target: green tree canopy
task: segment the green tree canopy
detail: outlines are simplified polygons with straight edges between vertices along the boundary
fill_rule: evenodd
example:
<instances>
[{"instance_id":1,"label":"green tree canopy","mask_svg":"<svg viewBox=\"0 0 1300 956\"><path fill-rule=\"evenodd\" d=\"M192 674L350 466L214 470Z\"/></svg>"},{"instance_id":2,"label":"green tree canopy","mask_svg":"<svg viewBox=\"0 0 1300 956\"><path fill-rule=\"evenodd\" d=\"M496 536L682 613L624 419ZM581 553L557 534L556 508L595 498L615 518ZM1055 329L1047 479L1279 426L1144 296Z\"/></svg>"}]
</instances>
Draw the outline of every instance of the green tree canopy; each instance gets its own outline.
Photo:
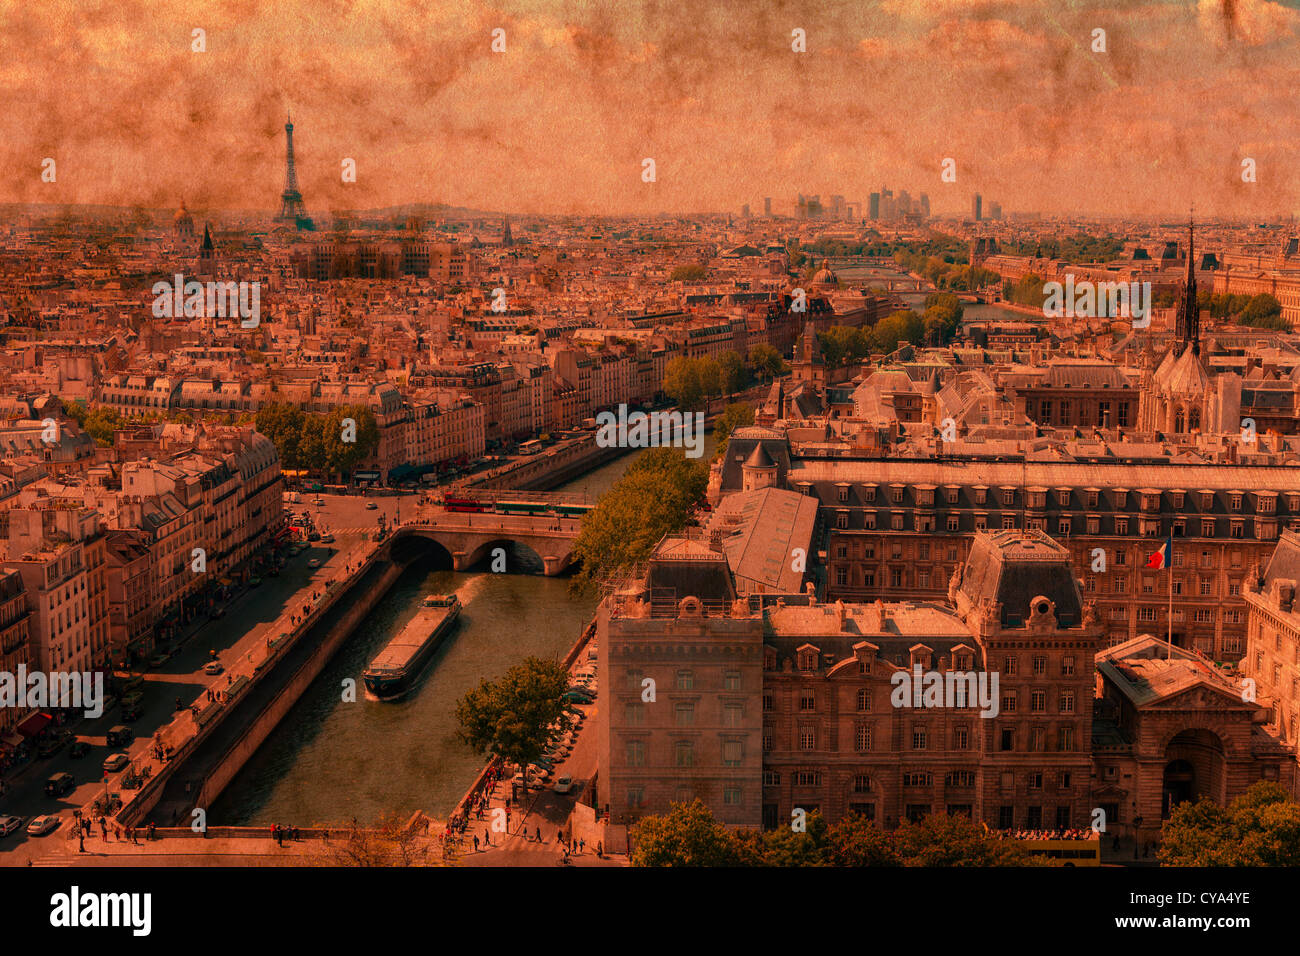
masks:
<instances>
[{"instance_id":1,"label":"green tree canopy","mask_svg":"<svg viewBox=\"0 0 1300 956\"><path fill-rule=\"evenodd\" d=\"M735 836L722 824L716 821L708 807L698 798L689 804L673 803L666 814L646 817L634 824L630 833L632 848L631 865L643 867L719 867L738 865L741 861L741 848Z\"/></svg>"},{"instance_id":2,"label":"green tree canopy","mask_svg":"<svg viewBox=\"0 0 1300 956\"><path fill-rule=\"evenodd\" d=\"M767 343L757 343L750 347L748 358L749 365L753 368L755 373L766 380L784 375L789 372L789 367L775 348Z\"/></svg>"},{"instance_id":3,"label":"green tree canopy","mask_svg":"<svg viewBox=\"0 0 1300 956\"><path fill-rule=\"evenodd\" d=\"M665 534L682 528L707 488L708 472L701 460L688 459L680 448L650 448L642 453L617 483L598 500L597 506L583 516L580 531L574 543L574 554L582 566L571 582L574 590L588 590L599 582L615 576L648 558L654 547Z\"/></svg>"},{"instance_id":4,"label":"green tree canopy","mask_svg":"<svg viewBox=\"0 0 1300 956\"><path fill-rule=\"evenodd\" d=\"M1300 806L1291 800L1285 788L1273 781L1259 781L1224 809L1208 798L1177 805L1163 825L1159 857L1166 866L1300 866Z\"/></svg>"},{"instance_id":5,"label":"green tree canopy","mask_svg":"<svg viewBox=\"0 0 1300 956\"><path fill-rule=\"evenodd\" d=\"M1019 841L1003 838L965 815L931 814L916 822L904 822L894 833L894 845L906 866L973 866L992 867L1029 865L1031 861L1027 849Z\"/></svg>"},{"instance_id":6,"label":"green tree canopy","mask_svg":"<svg viewBox=\"0 0 1300 956\"><path fill-rule=\"evenodd\" d=\"M559 663L529 657L512 667L501 677L493 681L485 679L458 702L456 709L460 738L477 752L495 754L525 769L541 757L553 734L550 726L567 714L569 708L563 698L568 688L568 673Z\"/></svg>"},{"instance_id":7,"label":"green tree canopy","mask_svg":"<svg viewBox=\"0 0 1300 956\"><path fill-rule=\"evenodd\" d=\"M706 267L695 263L681 265L675 268L670 275L670 281L700 281L707 277L708 271Z\"/></svg>"}]
</instances>

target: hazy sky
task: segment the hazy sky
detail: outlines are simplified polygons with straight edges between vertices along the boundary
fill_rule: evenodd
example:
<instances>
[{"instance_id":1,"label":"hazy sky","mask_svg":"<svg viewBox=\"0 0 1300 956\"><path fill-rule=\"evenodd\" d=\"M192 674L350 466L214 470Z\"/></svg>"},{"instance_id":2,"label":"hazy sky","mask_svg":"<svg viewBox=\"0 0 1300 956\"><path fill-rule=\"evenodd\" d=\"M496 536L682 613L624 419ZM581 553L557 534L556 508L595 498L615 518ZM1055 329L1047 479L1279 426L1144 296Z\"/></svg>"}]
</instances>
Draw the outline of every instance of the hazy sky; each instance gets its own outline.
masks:
<instances>
[{"instance_id":1,"label":"hazy sky","mask_svg":"<svg viewBox=\"0 0 1300 956\"><path fill-rule=\"evenodd\" d=\"M283 187L284 111L293 108L299 179L310 213L433 200L502 211L626 213L761 209L764 195L788 212L798 191L862 200L881 184L929 194L936 211L967 209L975 190L1009 210L1159 213L1196 207L1208 214L1259 216L1300 211L1300 18L1295 4L1248 0L1142 2L1062 0L860 0L820 3L671 0L468 2L353 0L77 0L0 0L0 157L12 173L0 182L0 201L105 203L170 207L184 197L191 209L275 207ZM44 157L57 161L57 183L39 179ZM1241 160L1256 160L1257 183L1242 183ZM344 157L356 160L357 183L340 181ZM944 157L956 160L957 182L939 179ZM642 159L656 161L657 183L642 183ZM505 29L507 52L491 52L491 31ZM806 30L807 53L791 51L793 29ZM1107 53L1092 52L1092 30L1105 29ZM206 30L206 53L191 52L194 28Z\"/></svg>"}]
</instances>

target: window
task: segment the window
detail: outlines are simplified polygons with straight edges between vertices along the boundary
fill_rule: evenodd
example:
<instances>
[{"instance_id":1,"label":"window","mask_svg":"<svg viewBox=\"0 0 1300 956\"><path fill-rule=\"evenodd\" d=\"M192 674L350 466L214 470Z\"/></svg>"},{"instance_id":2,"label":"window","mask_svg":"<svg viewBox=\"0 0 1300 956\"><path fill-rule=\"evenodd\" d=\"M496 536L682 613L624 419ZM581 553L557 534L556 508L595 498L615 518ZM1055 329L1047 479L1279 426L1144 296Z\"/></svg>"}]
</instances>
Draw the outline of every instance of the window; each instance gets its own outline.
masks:
<instances>
[{"instance_id":1,"label":"window","mask_svg":"<svg viewBox=\"0 0 1300 956\"><path fill-rule=\"evenodd\" d=\"M1031 712L1045 712L1046 691L1042 690L1033 690L1030 695L1031 705Z\"/></svg>"},{"instance_id":2,"label":"window","mask_svg":"<svg viewBox=\"0 0 1300 956\"><path fill-rule=\"evenodd\" d=\"M724 708L724 726L731 728L737 728L743 726L743 705L737 704L727 704Z\"/></svg>"},{"instance_id":3,"label":"window","mask_svg":"<svg viewBox=\"0 0 1300 956\"><path fill-rule=\"evenodd\" d=\"M947 530L950 532L955 532L959 531L960 521L959 516L951 513L947 518Z\"/></svg>"},{"instance_id":4,"label":"window","mask_svg":"<svg viewBox=\"0 0 1300 956\"><path fill-rule=\"evenodd\" d=\"M927 746L926 728L922 725L914 725L912 733L912 749L917 750L925 750Z\"/></svg>"},{"instance_id":5,"label":"window","mask_svg":"<svg viewBox=\"0 0 1300 956\"><path fill-rule=\"evenodd\" d=\"M629 726L639 726L643 723L644 705L639 702L627 703L624 708L624 723Z\"/></svg>"},{"instance_id":6,"label":"window","mask_svg":"<svg viewBox=\"0 0 1300 956\"><path fill-rule=\"evenodd\" d=\"M632 740L626 742L626 756L628 766L635 767L644 766L646 750L645 743L639 740Z\"/></svg>"},{"instance_id":7,"label":"window","mask_svg":"<svg viewBox=\"0 0 1300 956\"><path fill-rule=\"evenodd\" d=\"M694 726L694 704L690 702L679 702L674 705L675 721L676 726Z\"/></svg>"},{"instance_id":8,"label":"window","mask_svg":"<svg viewBox=\"0 0 1300 956\"><path fill-rule=\"evenodd\" d=\"M694 766L694 746L693 742L687 741L678 741L675 745L675 762L677 767L682 768L688 768Z\"/></svg>"},{"instance_id":9,"label":"window","mask_svg":"<svg viewBox=\"0 0 1300 956\"><path fill-rule=\"evenodd\" d=\"M675 685L677 690L693 690L693 672L689 670L678 670L676 673L676 683Z\"/></svg>"},{"instance_id":10,"label":"window","mask_svg":"<svg viewBox=\"0 0 1300 956\"><path fill-rule=\"evenodd\" d=\"M815 697L813 693L809 691L803 691L800 697L800 710L806 712L815 711Z\"/></svg>"},{"instance_id":11,"label":"window","mask_svg":"<svg viewBox=\"0 0 1300 956\"><path fill-rule=\"evenodd\" d=\"M1075 657L1072 655L1067 655L1063 657L1061 667L1062 676L1073 676L1075 672Z\"/></svg>"},{"instance_id":12,"label":"window","mask_svg":"<svg viewBox=\"0 0 1300 956\"><path fill-rule=\"evenodd\" d=\"M1059 702L1061 713L1073 713L1075 704L1075 695L1073 691L1061 691Z\"/></svg>"},{"instance_id":13,"label":"window","mask_svg":"<svg viewBox=\"0 0 1300 956\"><path fill-rule=\"evenodd\" d=\"M848 529L848 514L845 512L841 512L836 514L836 529Z\"/></svg>"},{"instance_id":14,"label":"window","mask_svg":"<svg viewBox=\"0 0 1300 956\"><path fill-rule=\"evenodd\" d=\"M957 771L949 771L946 775L944 784L948 787L953 787L970 788L975 786L976 782L976 773L972 770L959 770Z\"/></svg>"},{"instance_id":15,"label":"window","mask_svg":"<svg viewBox=\"0 0 1300 956\"><path fill-rule=\"evenodd\" d=\"M1117 517L1115 520L1115 531L1116 535L1128 535L1128 519L1125 517Z\"/></svg>"},{"instance_id":16,"label":"window","mask_svg":"<svg viewBox=\"0 0 1300 956\"><path fill-rule=\"evenodd\" d=\"M1032 659L1032 670L1033 676L1038 677L1045 676L1047 669L1047 660L1046 656L1036 655Z\"/></svg>"},{"instance_id":17,"label":"window","mask_svg":"<svg viewBox=\"0 0 1300 956\"><path fill-rule=\"evenodd\" d=\"M964 750L969 749L969 728L964 725L960 725L954 728L953 735L953 747L957 750Z\"/></svg>"},{"instance_id":18,"label":"window","mask_svg":"<svg viewBox=\"0 0 1300 956\"><path fill-rule=\"evenodd\" d=\"M724 673L723 686L725 690L736 690L740 689L740 672L736 671L728 671Z\"/></svg>"},{"instance_id":19,"label":"window","mask_svg":"<svg viewBox=\"0 0 1300 956\"><path fill-rule=\"evenodd\" d=\"M723 742L723 765L729 767L736 767L741 765L743 758L743 742L734 740L729 740Z\"/></svg>"},{"instance_id":20,"label":"window","mask_svg":"<svg viewBox=\"0 0 1300 956\"><path fill-rule=\"evenodd\" d=\"M864 724L858 724L855 729L855 751L861 753L869 752L872 748L872 735L870 725Z\"/></svg>"},{"instance_id":21,"label":"window","mask_svg":"<svg viewBox=\"0 0 1300 956\"><path fill-rule=\"evenodd\" d=\"M869 776L864 774L855 775L853 787L853 792L859 794L871 792L872 788L871 780Z\"/></svg>"},{"instance_id":22,"label":"window","mask_svg":"<svg viewBox=\"0 0 1300 956\"><path fill-rule=\"evenodd\" d=\"M762 696L762 708L765 712L773 710L773 694L769 691L765 691Z\"/></svg>"},{"instance_id":23,"label":"window","mask_svg":"<svg viewBox=\"0 0 1300 956\"><path fill-rule=\"evenodd\" d=\"M862 688L857 690L856 698L857 710L860 712L868 712L871 708L871 694L870 689Z\"/></svg>"},{"instance_id":24,"label":"window","mask_svg":"<svg viewBox=\"0 0 1300 956\"><path fill-rule=\"evenodd\" d=\"M723 788L723 801L724 805L731 805L733 806L741 804L741 790L739 786L730 785Z\"/></svg>"},{"instance_id":25,"label":"window","mask_svg":"<svg viewBox=\"0 0 1300 956\"><path fill-rule=\"evenodd\" d=\"M905 772L903 775L903 787L929 787L933 785L931 772L914 772Z\"/></svg>"},{"instance_id":26,"label":"window","mask_svg":"<svg viewBox=\"0 0 1300 956\"><path fill-rule=\"evenodd\" d=\"M801 726L799 729L799 741L800 749L806 751L811 751L816 749L816 734L815 729L809 726Z\"/></svg>"}]
</instances>

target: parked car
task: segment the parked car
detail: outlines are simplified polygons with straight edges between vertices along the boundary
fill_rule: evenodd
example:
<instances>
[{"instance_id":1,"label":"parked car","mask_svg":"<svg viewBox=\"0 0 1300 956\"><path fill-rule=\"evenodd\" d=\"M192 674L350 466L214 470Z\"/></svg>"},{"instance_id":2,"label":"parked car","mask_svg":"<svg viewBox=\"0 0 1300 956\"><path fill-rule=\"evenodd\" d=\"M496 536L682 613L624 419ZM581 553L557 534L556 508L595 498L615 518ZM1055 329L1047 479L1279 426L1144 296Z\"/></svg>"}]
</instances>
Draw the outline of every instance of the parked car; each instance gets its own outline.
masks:
<instances>
[{"instance_id":1,"label":"parked car","mask_svg":"<svg viewBox=\"0 0 1300 956\"><path fill-rule=\"evenodd\" d=\"M124 746L130 743L134 738L134 733L132 729L123 725L116 725L107 732L106 738L106 742L109 747L115 747Z\"/></svg>"},{"instance_id":2,"label":"parked car","mask_svg":"<svg viewBox=\"0 0 1300 956\"><path fill-rule=\"evenodd\" d=\"M323 507L324 503L323 498L318 497L313 502L314 506L319 507Z\"/></svg>"},{"instance_id":3,"label":"parked car","mask_svg":"<svg viewBox=\"0 0 1300 956\"><path fill-rule=\"evenodd\" d=\"M373 501L368 501L365 505L365 510L378 510L378 505Z\"/></svg>"},{"instance_id":4,"label":"parked car","mask_svg":"<svg viewBox=\"0 0 1300 956\"><path fill-rule=\"evenodd\" d=\"M320 542L324 544L329 544L335 542L335 536L331 533L326 533L321 536Z\"/></svg>"},{"instance_id":5,"label":"parked car","mask_svg":"<svg viewBox=\"0 0 1300 956\"><path fill-rule=\"evenodd\" d=\"M553 791L558 794L567 794L573 789L573 782L571 776L566 774L557 778L553 786Z\"/></svg>"},{"instance_id":6,"label":"parked car","mask_svg":"<svg viewBox=\"0 0 1300 956\"><path fill-rule=\"evenodd\" d=\"M0 836L6 836L20 828L23 822L21 818L13 815L7 815L0 818Z\"/></svg>"},{"instance_id":7,"label":"parked car","mask_svg":"<svg viewBox=\"0 0 1300 956\"><path fill-rule=\"evenodd\" d=\"M75 779L72 774L65 772L61 772L53 775L47 780L45 787L45 793L50 796L61 796L73 788L75 784Z\"/></svg>"},{"instance_id":8,"label":"parked car","mask_svg":"<svg viewBox=\"0 0 1300 956\"><path fill-rule=\"evenodd\" d=\"M224 668L220 661L211 661L204 665L204 673L211 676L219 675L223 672Z\"/></svg>"},{"instance_id":9,"label":"parked car","mask_svg":"<svg viewBox=\"0 0 1300 956\"><path fill-rule=\"evenodd\" d=\"M312 558L307 563L308 568L318 568L322 565L320 559Z\"/></svg>"},{"instance_id":10,"label":"parked car","mask_svg":"<svg viewBox=\"0 0 1300 956\"><path fill-rule=\"evenodd\" d=\"M112 773L118 772L130 763L130 757L124 753L115 753L104 759L102 766L105 771Z\"/></svg>"},{"instance_id":11,"label":"parked car","mask_svg":"<svg viewBox=\"0 0 1300 956\"><path fill-rule=\"evenodd\" d=\"M26 834L33 836L42 836L58 828L61 822L61 818L57 815L42 815L33 818L26 828Z\"/></svg>"},{"instance_id":12,"label":"parked car","mask_svg":"<svg viewBox=\"0 0 1300 956\"><path fill-rule=\"evenodd\" d=\"M577 690L571 689L563 695L563 700L569 703L586 704L590 704L594 702L594 698L584 689Z\"/></svg>"},{"instance_id":13,"label":"parked car","mask_svg":"<svg viewBox=\"0 0 1300 956\"><path fill-rule=\"evenodd\" d=\"M68 743L69 739L67 735L61 733L47 737L42 740L38 746L38 755L41 757L50 757L56 754Z\"/></svg>"}]
</instances>

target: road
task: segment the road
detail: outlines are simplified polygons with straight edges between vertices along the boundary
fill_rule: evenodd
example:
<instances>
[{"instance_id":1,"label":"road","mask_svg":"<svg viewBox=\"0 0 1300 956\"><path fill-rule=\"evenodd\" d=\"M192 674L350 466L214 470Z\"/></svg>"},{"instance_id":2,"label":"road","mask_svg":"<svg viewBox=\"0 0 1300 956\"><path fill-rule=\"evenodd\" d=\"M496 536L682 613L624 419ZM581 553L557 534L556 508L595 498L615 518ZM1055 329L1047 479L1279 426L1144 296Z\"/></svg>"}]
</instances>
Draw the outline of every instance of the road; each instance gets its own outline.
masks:
<instances>
[{"instance_id":1,"label":"road","mask_svg":"<svg viewBox=\"0 0 1300 956\"><path fill-rule=\"evenodd\" d=\"M210 688L225 688L227 675L209 676L202 671L214 649L225 670L256 647L264 647L268 630L286 609L343 569L344 559L377 525L381 514L391 523L404 507L413 515L419 496L344 496L304 494L299 504L285 503L288 511L309 513L317 527L335 535L333 543L313 543L300 555L288 558L283 572L239 593L226 602L226 615L216 620L200 620L185 630L181 648L164 664L145 672L143 710L132 726L136 738L128 747L107 747L107 730L121 722L117 706L95 719L83 718L64 727L90 746L88 754L73 760L67 747L49 759L36 757L5 775L6 793L0 800L0 815L14 814L27 821L35 815L58 814L64 819L58 830L41 837L30 837L22 830L0 838L0 865L25 865L29 858L47 855L46 842L65 839L73 810L82 808L105 791L103 760L111 753L126 752L134 759L148 751L154 733L173 719L177 697L187 704ZM74 789L58 798L44 795L44 782L56 772L70 772L78 782ZM118 790L119 773L109 775L109 789ZM375 501L376 510L365 509L366 501Z\"/></svg>"}]
</instances>

